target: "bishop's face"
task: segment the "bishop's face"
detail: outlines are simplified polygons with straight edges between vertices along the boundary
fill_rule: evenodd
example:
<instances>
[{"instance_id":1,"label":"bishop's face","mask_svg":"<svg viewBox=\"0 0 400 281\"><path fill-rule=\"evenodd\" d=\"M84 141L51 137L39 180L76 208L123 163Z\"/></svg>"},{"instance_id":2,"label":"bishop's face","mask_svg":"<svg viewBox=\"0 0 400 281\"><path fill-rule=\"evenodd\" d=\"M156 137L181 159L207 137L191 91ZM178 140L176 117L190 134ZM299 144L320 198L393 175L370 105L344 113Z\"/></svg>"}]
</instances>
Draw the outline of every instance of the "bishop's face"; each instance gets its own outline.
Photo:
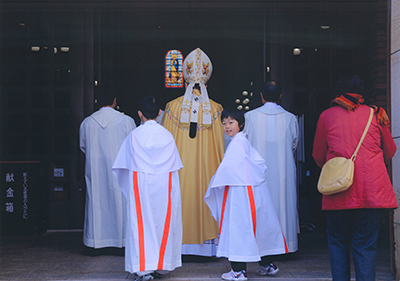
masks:
<instances>
[{"instance_id":1,"label":"bishop's face","mask_svg":"<svg viewBox=\"0 0 400 281\"><path fill-rule=\"evenodd\" d=\"M227 117L222 120L223 129L226 135L227 135L230 137L232 137L236 135L240 130L239 126L238 121L230 117Z\"/></svg>"}]
</instances>

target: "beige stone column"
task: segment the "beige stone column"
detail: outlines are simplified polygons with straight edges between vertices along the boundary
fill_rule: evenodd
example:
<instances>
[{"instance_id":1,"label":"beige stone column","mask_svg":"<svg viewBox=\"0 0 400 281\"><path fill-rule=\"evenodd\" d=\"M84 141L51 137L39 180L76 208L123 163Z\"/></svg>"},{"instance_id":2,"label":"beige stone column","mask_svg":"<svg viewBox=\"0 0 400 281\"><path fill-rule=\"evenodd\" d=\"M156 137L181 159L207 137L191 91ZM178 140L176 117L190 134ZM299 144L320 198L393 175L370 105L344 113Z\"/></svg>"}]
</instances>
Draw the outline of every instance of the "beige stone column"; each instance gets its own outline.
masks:
<instances>
[{"instance_id":1,"label":"beige stone column","mask_svg":"<svg viewBox=\"0 0 400 281\"><path fill-rule=\"evenodd\" d=\"M392 169L393 183L399 207L400 205L400 0L392 0L388 2L391 4L391 45L390 47L391 61L391 124L392 134L395 140L398 149L395 156L392 161ZM400 280L400 211L398 208L394 213L395 258L397 275L396 273L396 280Z\"/></svg>"}]
</instances>

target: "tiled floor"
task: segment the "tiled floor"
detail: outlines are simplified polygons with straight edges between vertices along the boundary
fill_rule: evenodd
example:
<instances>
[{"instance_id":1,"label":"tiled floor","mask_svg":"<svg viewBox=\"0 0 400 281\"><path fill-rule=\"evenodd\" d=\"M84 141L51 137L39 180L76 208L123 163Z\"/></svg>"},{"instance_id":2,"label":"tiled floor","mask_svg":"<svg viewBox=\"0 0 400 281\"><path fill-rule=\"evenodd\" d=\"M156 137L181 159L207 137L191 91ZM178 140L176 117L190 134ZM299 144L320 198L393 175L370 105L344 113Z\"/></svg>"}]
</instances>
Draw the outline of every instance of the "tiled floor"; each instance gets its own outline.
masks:
<instances>
[{"instance_id":1,"label":"tiled floor","mask_svg":"<svg viewBox=\"0 0 400 281\"><path fill-rule=\"evenodd\" d=\"M112 251L105 251L99 256L88 256L82 243L82 232L48 232L40 236L20 237L2 237L0 241L0 280L121 280L125 279L132 280L136 277L124 271L124 256ZM302 233L299 237L299 252L288 256L284 259L277 259L276 263L281 271L272 277L260 277L255 274L256 263L248 263L249 280L287 280L296 281L331 280L329 259L325 233ZM181 280L221 280L220 275L230 269L229 262L222 258L201 258L190 256L184 256L182 267L164 275L164 279L168 281ZM390 272L389 250L385 243L381 243L377 264L377 280L384 281L395 281Z\"/></svg>"}]
</instances>

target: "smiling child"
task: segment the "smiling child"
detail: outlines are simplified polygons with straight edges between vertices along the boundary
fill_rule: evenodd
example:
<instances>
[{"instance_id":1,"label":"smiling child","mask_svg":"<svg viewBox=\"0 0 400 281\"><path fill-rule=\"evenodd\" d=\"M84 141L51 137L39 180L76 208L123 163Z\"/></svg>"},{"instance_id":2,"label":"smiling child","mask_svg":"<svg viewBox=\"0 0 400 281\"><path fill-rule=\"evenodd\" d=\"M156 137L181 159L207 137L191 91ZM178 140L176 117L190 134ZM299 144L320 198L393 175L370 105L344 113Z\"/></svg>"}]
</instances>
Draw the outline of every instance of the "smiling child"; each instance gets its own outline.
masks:
<instances>
[{"instance_id":1,"label":"smiling child","mask_svg":"<svg viewBox=\"0 0 400 281\"><path fill-rule=\"evenodd\" d=\"M224 132L232 139L226 151L223 159L209 185L205 198L205 202L209 207L214 218L219 224L219 242L216 257L227 257L231 264L232 270L222 275L222 280L247 280L246 262L259 262L263 256L282 254L288 251L266 182L265 175L266 166L262 157L251 145L242 131L244 124L244 117L243 113L233 109L224 109L221 116Z\"/></svg>"}]
</instances>

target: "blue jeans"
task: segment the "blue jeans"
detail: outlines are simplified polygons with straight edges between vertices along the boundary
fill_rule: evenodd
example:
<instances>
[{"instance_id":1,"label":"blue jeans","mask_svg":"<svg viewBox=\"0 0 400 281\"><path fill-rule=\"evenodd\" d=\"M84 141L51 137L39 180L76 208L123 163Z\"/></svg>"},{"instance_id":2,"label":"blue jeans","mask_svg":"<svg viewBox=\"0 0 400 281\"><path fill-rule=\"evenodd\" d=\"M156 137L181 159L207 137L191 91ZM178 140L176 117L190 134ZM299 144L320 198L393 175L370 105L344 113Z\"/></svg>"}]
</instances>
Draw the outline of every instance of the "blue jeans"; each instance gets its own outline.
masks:
<instances>
[{"instance_id":1,"label":"blue jeans","mask_svg":"<svg viewBox=\"0 0 400 281\"><path fill-rule=\"evenodd\" d=\"M379 233L381 219L386 209L352 209L350 210L327 211L327 229L330 257L332 277L334 281L350 281L350 248L352 251L357 281L375 281L375 270L377 247L377 241Z\"/></svg>"}]
</instances>

